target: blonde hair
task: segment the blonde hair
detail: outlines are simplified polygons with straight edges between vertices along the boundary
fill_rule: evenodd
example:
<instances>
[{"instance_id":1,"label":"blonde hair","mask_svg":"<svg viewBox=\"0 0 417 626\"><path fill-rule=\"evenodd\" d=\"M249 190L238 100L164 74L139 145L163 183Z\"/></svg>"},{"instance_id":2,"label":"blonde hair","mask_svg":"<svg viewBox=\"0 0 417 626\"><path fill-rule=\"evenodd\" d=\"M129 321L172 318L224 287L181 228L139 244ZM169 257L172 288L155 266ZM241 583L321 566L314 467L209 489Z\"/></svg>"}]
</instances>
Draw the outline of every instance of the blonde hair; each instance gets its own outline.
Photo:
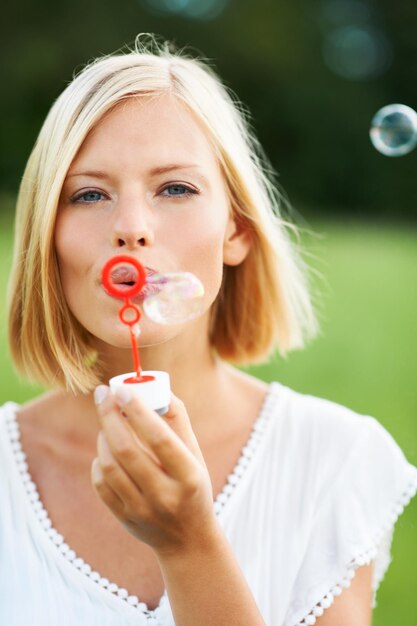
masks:
<instances>
[{"instance_id":1,"label":"blonde hair","mask_svg":"<svg viewBox=\"0 0 417 626\"><path fill-rule=\"evenodd\" d=\"M18 371L33 381L82 393L88 392L101 381L101 364L94 356L92 337L71 314L63 295L53 240L58 201L68 169L89 132L117 103L132 96L153 95L169 92L189 107L203 124L221 167L236 219L251 231L253 243L247 257L240 265L226 268L220 293L212 310L211 327L211 344L220 357L236 364L248 364L263 361L277 348L283 357L289 351L304 347L305 341L317 335L318 325L311 298L307 266L301 257L301 248L291 240L290 232L300 237L297 227L282 217L282 200L261 149L251 130L247 115L232 93L223 85L208 64L197 58L190 58L182 52L172 52L167 45L159 45L153 37L137 36L134 48L124 52L95 59L78 74L54 103L43 125L24 172L17 203L14 258L8 293L9 344L12 357Z\"/></svg>"}]
</instances>

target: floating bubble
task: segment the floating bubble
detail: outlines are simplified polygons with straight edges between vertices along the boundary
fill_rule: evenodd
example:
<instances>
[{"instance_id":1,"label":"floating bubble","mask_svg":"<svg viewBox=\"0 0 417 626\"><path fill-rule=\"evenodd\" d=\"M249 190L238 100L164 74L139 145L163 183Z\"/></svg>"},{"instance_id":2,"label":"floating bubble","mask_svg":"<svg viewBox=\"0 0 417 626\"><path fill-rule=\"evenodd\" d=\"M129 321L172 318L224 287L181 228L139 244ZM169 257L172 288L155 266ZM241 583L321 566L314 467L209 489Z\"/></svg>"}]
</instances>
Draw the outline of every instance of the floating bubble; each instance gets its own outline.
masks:
<instances>
[{"instance_id":1,"label":"floating bubble","mask_svg":"<svg viewBox=\"0 0 417 626\"><path fill-rule=\"evenodd\" d=\"M158 323L166 325L182 323L197 317L202 313L204 305L203 299L204 291L203 285L197 277L188 272L174 272L172 273L157 274L148 278L146 296L143 302L143 307L144 311L149 318Z\"/></svg>"},{"instance_id":2,"label":"floating bubble","mask_svg":"<svg viewBox=\"0 0 417 626\"><path fill-rule=\"evenodd\" d=\"M417 146L417 113L411 108L405 105L399 104L392 104L384 107L378 111L372 119L370 131L370 138L375 148L381 153L387 156L402 156L412 151Z\"/></svg>"}]
</instances>

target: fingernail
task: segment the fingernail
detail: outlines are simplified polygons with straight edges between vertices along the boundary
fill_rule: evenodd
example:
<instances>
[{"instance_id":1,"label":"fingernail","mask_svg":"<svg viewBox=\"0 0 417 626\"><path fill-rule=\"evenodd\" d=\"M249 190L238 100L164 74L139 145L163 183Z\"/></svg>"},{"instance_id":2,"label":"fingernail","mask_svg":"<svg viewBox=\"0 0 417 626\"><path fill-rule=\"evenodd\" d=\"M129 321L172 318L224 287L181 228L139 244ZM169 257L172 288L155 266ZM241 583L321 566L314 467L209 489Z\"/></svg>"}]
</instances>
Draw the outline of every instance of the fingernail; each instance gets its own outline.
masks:
<instances>
[{"instance_id":1,"label":"fingernail","mask_svg":"<svg viewBox=\"0 0 417 626\"><path fill-rule=\"evenodd\" d=\"M103 477L99 461L98 457L97 459L96 457L93 461L91 469L91 473L93 481L94 482L101 482Z\"/></svg>"},{"instance_id":2,"label":"fingernail","mask_svg":"<svg viewBox=\"0 0 417 626\"><path fill-rule=\"evenodd\" d=\"M129 389L127 385L123 385L123 386L118 387L115 393L116 400L122 405L127 404L132 398L132 393L130 389Z\"/></svg>"},{"instance_id":3,"label":"fingernail","mask_svg":"<svg viewBox=\"0 0 417 626\"><path fill-rule=\"evenodd\" d=\"M107 396L110 388L104 385L100 385L95 389L94 394L94 400L96 404L97 405L98 405L104 401L104 400Z\"/></svg>"}]
</instances>

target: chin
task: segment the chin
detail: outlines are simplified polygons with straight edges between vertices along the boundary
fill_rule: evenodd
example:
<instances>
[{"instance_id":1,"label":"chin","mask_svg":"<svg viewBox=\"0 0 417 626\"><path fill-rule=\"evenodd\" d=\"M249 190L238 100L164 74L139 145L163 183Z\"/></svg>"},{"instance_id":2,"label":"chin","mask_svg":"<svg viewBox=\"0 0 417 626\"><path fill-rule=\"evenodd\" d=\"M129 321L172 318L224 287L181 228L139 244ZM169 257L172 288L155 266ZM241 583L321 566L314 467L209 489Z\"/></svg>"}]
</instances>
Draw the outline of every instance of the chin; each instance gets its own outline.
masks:
<instances>
[{"instance_id":1,"label":"chin","mask_svg":"<svg viewBox=\"0 0 417 626\"><path fill-rule=\"evenodd\" d=\"M184 325L176 325L164 326L155 324L152 328L145 328L141 329L141 333L138 338L138 342L139 348L147 348L160 345L166 343L175 338L180 334L184 327Z\"/></svg>"},{"instance_id":2,"label":"chin","mask_svg":"<svg viewBox=\"0 0 417 626\"><path fill-rule=\"evenodd\" d=\"M176 325L164 326L157 324L153 324L149 327L147 323L141 327L141 331L137 339L139 349L155 346L165 343L175 338L180 334L184 327L183 325ZM114 348L123 349L131 349L132 345L129 328L125 327L116 333L103 333L97 338L101 343L106 344Z\"/></svg>"},{"instance_id":3,"label":"chin","mask_svg":"<svg viewBox=\"0 0 417 626\"><path fill-rule=\"evenodd\" d=\"M196 332L199 336L203 331L201 324L205 326L204 321L205 314L195 319L179 324L162 325L152 321L147 318L142 317L140 324L140 333L137 339L139 349L146 349L166 344L184 334L194 336ZM91 334L95 336L99 344L112 348L117 349L131 350L131 340L129 327L119 322L116 326L113 324L101 328L99 333L93 331L89 329Z\"/></svg>"}]
</instances>

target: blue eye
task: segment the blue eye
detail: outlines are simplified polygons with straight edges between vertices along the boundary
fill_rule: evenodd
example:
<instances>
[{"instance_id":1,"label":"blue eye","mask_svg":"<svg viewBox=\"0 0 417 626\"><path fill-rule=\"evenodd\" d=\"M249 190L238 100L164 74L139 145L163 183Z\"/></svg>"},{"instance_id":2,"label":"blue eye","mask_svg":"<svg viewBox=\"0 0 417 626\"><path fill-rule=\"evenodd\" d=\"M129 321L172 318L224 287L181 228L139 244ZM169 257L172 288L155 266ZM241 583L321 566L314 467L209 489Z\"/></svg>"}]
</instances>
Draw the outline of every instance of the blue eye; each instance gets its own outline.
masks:
<instances>
[{"instance_id":1,"label":"blue eye","mask_svg":"<svg viewBox=\"0 0 417 626\"><path fill-rule=\"evenodd\" d=\"M176 197L187 196L198 193L197 191L184 185L178 184L172 184L163 189L161 195L172 197Z\"/></svg>"},{"instance_id":2,"label":"blue eye","mask_svg":"<svg viewBox=\"0 0 417 626\"><path fill-rule=\"evenodd\" d=\"M92 190L81 193L70 200L75 203L75 202L84 203L94 203L99 201L104 194L100 192Z\"/></svg>"}]
</instances>

